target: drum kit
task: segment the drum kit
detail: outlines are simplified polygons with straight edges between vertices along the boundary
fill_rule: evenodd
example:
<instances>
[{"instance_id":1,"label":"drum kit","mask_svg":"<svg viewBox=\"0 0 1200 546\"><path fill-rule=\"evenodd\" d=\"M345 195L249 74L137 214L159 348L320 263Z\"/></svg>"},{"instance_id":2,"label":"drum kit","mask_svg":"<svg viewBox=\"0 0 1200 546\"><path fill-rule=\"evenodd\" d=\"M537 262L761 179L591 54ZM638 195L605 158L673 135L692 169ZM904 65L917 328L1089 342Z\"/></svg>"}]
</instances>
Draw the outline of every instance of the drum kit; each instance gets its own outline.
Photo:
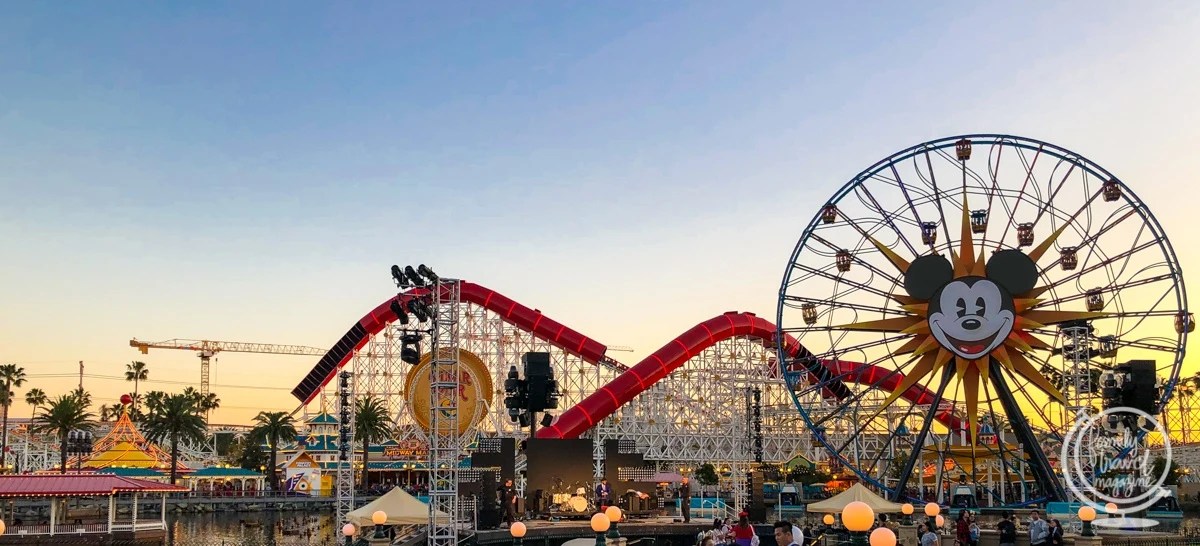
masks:
<instances>
[{"instance_id":1,"label":"drum kit","mask_svg":"<svg viewBox=\"0 0 1200 546\"><path fill-rule=\"evenodd\" d=\"M589 495L587 487L579 486L572 492L556 493L552 494L552 504L558 512L583 514L590 513L594 507Z\"/></svg>"}]
</instances>

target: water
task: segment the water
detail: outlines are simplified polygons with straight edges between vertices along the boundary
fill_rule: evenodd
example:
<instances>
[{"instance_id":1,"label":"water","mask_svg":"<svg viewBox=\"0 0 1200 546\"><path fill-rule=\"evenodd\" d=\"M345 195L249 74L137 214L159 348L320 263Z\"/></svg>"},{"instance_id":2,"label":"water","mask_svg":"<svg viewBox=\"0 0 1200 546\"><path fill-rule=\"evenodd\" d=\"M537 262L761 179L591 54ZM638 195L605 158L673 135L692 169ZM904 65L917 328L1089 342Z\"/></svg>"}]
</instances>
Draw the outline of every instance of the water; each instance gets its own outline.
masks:
<instances>
[{"instance_id":1,"label":"water","mask_svg":"<svg viewBox=\"0 0 1200 546\"><path fill-rule=\"evenodd\" d=\"M335 545L340 534L340 529L331 514L314 512L247 512L242 513L188 514L168 515L169 527L164 546L261 546Z\"/></svg>"}]
</instances>

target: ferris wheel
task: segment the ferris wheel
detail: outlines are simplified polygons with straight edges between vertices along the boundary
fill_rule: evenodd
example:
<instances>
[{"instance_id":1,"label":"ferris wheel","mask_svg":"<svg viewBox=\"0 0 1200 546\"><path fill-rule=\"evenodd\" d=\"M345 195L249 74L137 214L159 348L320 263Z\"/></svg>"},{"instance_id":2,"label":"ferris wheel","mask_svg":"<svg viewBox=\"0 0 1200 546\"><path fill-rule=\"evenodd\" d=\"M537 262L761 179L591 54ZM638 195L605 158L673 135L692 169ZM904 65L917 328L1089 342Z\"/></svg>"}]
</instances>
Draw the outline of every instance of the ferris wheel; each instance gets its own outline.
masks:
<instances>
[{"instance_id":1,"label":"ferris wheel","mask_svg":"<svg viewBox=\"0 0 1200 546\"><path fill-rule=\"evenodd\" d=\"M1020 137L982 134L945 138L913 146L879 161L854 177L820 208L803 233L789 261L778 298L779 356L797 408L834 468L841 467L900 498L911 496L913 484L941 480L992 484L988 490L1009 505L1031 500L1028 495L1007 496L996 483L1020 481L1023 492L1035 488L1041 499L1066 500L1055 473L1054 446L1077 419L1109 405L1101 380L1121 363L1137 360L1156 383L1144 405L1156 416L1171 395L1182 362L1187 334L1194 329L1179 264L1161 225L1124 182L1090 160L1056 145Z\"/></svg>"}]
</instances>

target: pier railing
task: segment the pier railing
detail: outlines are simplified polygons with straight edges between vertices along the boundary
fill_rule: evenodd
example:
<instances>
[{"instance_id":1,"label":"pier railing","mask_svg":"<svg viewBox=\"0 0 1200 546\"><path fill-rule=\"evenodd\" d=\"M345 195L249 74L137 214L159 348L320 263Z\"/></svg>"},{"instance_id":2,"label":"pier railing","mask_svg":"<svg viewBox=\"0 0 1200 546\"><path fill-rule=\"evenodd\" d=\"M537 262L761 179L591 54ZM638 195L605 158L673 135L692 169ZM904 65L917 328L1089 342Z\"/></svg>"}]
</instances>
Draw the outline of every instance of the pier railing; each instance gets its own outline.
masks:
<instances>
[{"instance_id":1,"label":"pier railing","mask_svg":"<svg viewBox=\"0 0 1200 546\"><path fill-rule=\"evenodd\" d=\"M32 525L13 525L8 527L6 535L27 536L48 536L92 534L106 534L110 531L107 523L89 523L87 524L63 524L55 525L52 533L50 524ZM136 525L128 522L113 524L112 531L137 531L165 529L164 523L160 520L137 521Z\"/></svg>"}]
</instances>

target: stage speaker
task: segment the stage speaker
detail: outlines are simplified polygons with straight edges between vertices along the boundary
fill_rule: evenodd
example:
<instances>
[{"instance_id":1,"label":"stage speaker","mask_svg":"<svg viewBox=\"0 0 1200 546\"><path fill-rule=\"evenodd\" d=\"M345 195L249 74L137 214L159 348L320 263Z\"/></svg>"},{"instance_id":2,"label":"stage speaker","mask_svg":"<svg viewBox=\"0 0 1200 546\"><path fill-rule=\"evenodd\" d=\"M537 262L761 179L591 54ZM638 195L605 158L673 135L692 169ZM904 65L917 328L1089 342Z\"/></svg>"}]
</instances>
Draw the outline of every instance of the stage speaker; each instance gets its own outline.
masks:
<instances>
[{"instance_id":1,"label":"stage speaker","mask_svg":"<svg viewBox=\"0 0 1200 546\"><path fill-rule=\"evenodd\" d=\"M1129 377L1130 381L1122 386L1124 391L1123 401L1127 406L1138 409L1150 414L1154 414L1160 397L1160 393L1157 384L1157 377L1156 362L1152 360L1133 360L1126 363L1129 368Z\"/></svg>"},{"instance_id":2,"label":"stage speaker","mask_svg":"<svg viewBox=\"0 0 1200 546\"><path fill-rule=\"evenodd\" d=\"M549 352L529 352L522 355L522 360L526 381L536 377L542 377L547 378L552 377L551 361Z\"/></svg>"},{"instance_id":3,"label":"stage speaker","mask_svg":"<svg viewBox=\"0 0 1200 546\"><path fill-rule=\"evenodd\" d=\"M759 523L763 523L767 521L767 514L764 491L764 473L760 470L755 470L750 473L749 487L750 489L750 504L747 510L748 515L751 522Z\"/></svg>"},{"instance_id":4,"label":"stage speaker","mask_svg":"<svg viewBox=\"0 0 1200 546\"><path fill-rule=\"evenodd\" d=\"M500 527L502 521L501 500L501 489L497 481L497 472L489 470L480 472L479 488L480 492L476 497L478 512L478 524L481 529L495 529Z\"/></svg>"}]
</instances>

